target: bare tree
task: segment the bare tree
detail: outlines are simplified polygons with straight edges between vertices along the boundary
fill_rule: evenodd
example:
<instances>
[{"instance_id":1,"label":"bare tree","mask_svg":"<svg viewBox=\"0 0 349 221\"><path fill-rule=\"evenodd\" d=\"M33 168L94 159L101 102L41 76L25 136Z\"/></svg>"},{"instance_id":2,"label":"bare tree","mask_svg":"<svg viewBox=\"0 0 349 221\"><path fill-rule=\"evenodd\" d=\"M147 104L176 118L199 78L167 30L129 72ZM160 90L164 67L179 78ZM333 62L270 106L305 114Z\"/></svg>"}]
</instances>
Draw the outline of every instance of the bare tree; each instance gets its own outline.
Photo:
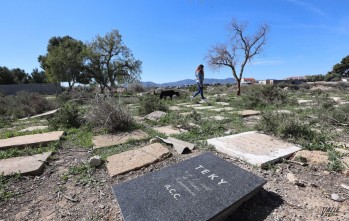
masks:
<instances>
[{"instance_id":1,"label":"bare tree","mask_svg":"<svg viewBox=\"0 0 349 221\"><path fill-rule=\"evenodd\" d=\"M231 35L231 37L227 43L222 44L218 44L212 47L209 51L206 59L210 67L214 70L218 70L223 67L227 67L231 68L233 75L237 82L238 88L237 95L240 96L241 92L241 81L246 64L251 61L254 56L262 52L263 47L266 43L266 36L268 32L269 28L267 24L262 24L258 29L256 33L252 35L246 35L246 31L247 23L240 23L234 19L233 19L231 23L229 24L228 29Z\"/></svg>"}]
</instances>

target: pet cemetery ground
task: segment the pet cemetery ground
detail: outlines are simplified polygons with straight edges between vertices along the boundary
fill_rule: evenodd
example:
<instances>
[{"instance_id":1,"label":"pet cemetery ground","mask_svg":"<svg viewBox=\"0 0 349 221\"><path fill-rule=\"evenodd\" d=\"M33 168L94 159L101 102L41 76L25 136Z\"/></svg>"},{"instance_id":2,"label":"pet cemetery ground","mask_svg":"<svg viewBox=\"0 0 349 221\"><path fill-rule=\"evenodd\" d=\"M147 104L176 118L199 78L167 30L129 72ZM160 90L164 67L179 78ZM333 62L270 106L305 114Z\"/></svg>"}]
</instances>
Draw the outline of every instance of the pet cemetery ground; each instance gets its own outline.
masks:
<instances>
[{"instance_id":1,"label":"pet cemetery ground","mask_svg":"<svg viewBox=\"0 0 349 221\"><path fill-rule=\"evenodd\" d=\"M154 94L154 89L133 85L125 92L100 96L91 89L75 89L70 92L64 92L56 97L22 92L14 96L0 96L0 220L187 220L291 220L349 220L349 85L344 83L330 84L276 85L254 85L242 87L242 95L237 97L234 86L228 85L205 86L206 102L189 99L196 87L171 88L181 94L165 100Z\"/></svg>"}]
</instances>

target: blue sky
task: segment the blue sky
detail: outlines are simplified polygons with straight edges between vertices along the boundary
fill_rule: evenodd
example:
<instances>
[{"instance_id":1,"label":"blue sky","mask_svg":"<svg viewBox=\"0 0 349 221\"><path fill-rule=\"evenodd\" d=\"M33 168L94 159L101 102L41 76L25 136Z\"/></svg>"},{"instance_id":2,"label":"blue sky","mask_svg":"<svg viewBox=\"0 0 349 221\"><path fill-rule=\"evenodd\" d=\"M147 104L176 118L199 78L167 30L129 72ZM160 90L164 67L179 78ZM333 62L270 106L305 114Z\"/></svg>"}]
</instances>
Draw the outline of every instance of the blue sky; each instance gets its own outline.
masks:
<instances>
[{"instance_id":1,"label":"blue sky","mask_svg":"<svg viewBox=\"0 0 349 221\"><path fill-rule=\"evenodd\" d=\"M35 68L40 66L37 60L39 55L45 54L48 41L51 37L68 35L84 42L90 42L97 35L104 35L113 29L117 29L121 33L124 42L131 50L136 58L143 62L141 75L142 81L152 81L158 83L162 83L194 78L194 71L198 64L203 63L206 67L205 78L223 78L232 77L231 70L222 68L219 72L214 72L207 67L204 58L211 47L216 44L226 42L228 38L227 24L234 18L240 21L247 21L249 25L249 30L253 32L259 24L266 23L271 27L267 37L267 43L262 54L256 56L252 62L246 67L244 77L253 77L259 80L266 79L281 79L291 76L297 76L319 74L325 74L332 69L333 65L340 62L343 57L349 55L349 0L0 0L1 11L0 16L0 66L5 66L9 68L20 68L29 73Z\"/></svg>"}]
</instances>

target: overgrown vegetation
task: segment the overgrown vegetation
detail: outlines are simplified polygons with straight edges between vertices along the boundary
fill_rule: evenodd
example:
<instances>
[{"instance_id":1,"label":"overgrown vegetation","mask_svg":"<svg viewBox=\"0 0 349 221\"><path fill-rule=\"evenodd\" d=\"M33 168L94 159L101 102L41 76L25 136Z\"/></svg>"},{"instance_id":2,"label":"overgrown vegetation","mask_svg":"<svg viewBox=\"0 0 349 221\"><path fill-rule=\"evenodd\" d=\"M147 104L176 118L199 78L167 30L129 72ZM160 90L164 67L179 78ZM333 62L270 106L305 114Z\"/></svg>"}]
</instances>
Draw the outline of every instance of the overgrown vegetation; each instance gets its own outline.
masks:
<instances>
[{"instance_id":1,"label":"overgrown vegetation","mask_svg":"<svg viewBox=\"0 0 349 221\"><path fill-rule=\"evenodd\" d=\"M126 108L122 104L114 102L112 99L94 99L91 103L90 107L86 114L87 123L97 130L105 130L110 133L114 133L120 131L126 131L131 129L135 124L132 117Z\"/></svg>"},{"instance_id":2,"label":"overgrown vegetation","mask_svg":"<svg viewBox=\"0 0 349 221\"><path fill-rule=\"evenodd\" d=\"M287 92L281 89L281 88L274 85L266 85L264 86L251 86L249 91L245 93L247 94L242 95L242 98L244 102L244 108L250 109L254 109L263 108L270 106L280 107L281 106L292 105L296 104L296 100L291 98L287 96Z\"/></svg>"},{"instance_id":3,"label":"overgrown vegetation","mask_svg":"<svg viewBox=\"0 0 349 221\"><path fill-rule=\"evenodd\" d=\"M22 118L39 114L56 108L57 104L52 101L45 99L44 96L37 93L21 91L14 96L14 95L5 96L4 94L0 94L0 114L1 118L6 120L13 119Z\"/></svg>"},{"instance_id":4,"label":"overgrown vegetation","mask_svg":"<svg viewBox=\"0 0 349 221\"><path fill-rule=\"evenodd\" d=\"M138 111L140 115L145 115L151 113L155 111L162 111L166 112L168 111L168 107L165 103L164 101L160 100L159 99L157 96L150 95L146 95L146 96L140 98L139 108Z\"/></svg>"},{"instance_id":5,"label":"overgrown vegetation","mask_svg":"<svg viewBox=\"0 0 349 221\"><path fill-rule=\"evenodd\" d=\"M9 198L11 198L16 195L18 194L9 189L9 185L14 183L18 181L20 178L20 174L16 174L9 176L5 176L2 174L0 174L0 202L5 200Z\"/></svg>"},{"instance_id":6,"label":"overgrown vegetation","mask_svg":"<svg viewBox=\"0 0 349 221\"><path fill-rule=\"evenodd\" d=\"M100 184L98 183L100 182L93 177L94 172L95 174L96 168L92 167L90 167L88 163L79 163L81 164L70 167L69 168L67 173L63 174L62 179L62 180L67 181L69 180L69 176L75 176L74 179L76 183L76 185L87 186L92 186Z\"/></svg>"},{"instance_id":7,"label":"overgrown vegetation","mask_svg":"<svg viewBox=\"0 0 349 221\"><path fill-rule=\"evenodd\" d=\"M83 122L83 120L80 116L79 112L79 108L77 104L69 102L66 102L54 115L54 116L48 119L48 123L49 127L53 129L66 128L79 128Z\"/></svg>"}]
</instances>

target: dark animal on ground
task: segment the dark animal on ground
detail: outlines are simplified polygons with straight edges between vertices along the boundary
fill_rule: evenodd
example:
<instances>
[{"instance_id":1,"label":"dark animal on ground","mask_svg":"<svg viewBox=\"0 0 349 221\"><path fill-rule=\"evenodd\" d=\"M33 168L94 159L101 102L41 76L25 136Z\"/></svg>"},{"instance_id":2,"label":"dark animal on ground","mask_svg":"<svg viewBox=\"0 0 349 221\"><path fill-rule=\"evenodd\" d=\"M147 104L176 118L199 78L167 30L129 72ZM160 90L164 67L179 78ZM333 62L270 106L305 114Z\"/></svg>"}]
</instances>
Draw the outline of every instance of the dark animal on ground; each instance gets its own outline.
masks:
<instances>
[{"instance_id":1,"label":"dark animal on ground","mask_svg":"<svg viewBox=\"0 0 349 221\"><path fill-rule=\"evenodd\" d=\"M166 97L170 97L172 101L172 98L175 94L178 98L180 96L179 92L177 92L173 90L165 90L166 91L162 91L160 94L160 99L164 98L166 101Z\"/></svg>"}]
</instances>

